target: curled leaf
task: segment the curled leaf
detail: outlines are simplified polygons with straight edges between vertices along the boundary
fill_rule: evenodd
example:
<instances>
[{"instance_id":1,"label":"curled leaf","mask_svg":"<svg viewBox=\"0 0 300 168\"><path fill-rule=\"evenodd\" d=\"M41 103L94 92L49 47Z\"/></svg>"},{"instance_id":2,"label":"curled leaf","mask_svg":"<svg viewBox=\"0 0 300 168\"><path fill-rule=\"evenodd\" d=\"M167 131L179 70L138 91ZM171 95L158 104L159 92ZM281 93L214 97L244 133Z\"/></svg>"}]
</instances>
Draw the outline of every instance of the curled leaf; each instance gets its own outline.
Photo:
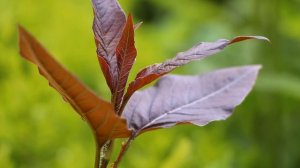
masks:
<instances>
[{"instance_id":1,"label":"curled leaf","mask_svg":"<svg viewBox=\"0 0 300 168\"><path fill-rule=\"evenodd\" d=\"M228 44L231 44L243 41L245 40L254 39L262 40L270 42L271 41L267 38L262 36L238 36L233 39L229 41L231 42Z\"/></svg>"},{"instance_id":2,"label":"curled leaf","mask_svg":"<svg viewBox=\"0 0 300 168\"><path fill-rule=\"evenodd\" d=\"M182 66L192 61L200 60L206 57L217 53L223 50L227 46L234 43L242 41L251 39L268 40L267 38L259 36L240 36L230 40L222 39L215 42L202 42L188 50L187 51L178 53L175 57L164 62L152 65L145 68L138 73L134 81L130 83L126 93L124 97L124 101L123 108L133 93L139 89L173 70L178 67Z\"/></svg>"}]
</instances>

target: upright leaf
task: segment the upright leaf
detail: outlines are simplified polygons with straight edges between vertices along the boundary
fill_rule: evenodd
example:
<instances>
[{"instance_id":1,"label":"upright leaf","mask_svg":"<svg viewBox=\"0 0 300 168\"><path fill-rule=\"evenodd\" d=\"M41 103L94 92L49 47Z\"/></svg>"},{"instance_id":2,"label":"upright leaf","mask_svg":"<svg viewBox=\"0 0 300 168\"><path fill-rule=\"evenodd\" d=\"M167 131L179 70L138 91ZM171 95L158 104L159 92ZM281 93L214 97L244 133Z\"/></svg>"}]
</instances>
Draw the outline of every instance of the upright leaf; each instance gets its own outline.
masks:
<instances>
[{"instance_id":1,"label":"upright leaf","mask_svg":"<svg viewBox=\"0 0 300 168\"><path fill-rule=\"evenodd\" d=\"M250 39L268 40L267 38L259 36L240 36L230 40L222 39L215 42L203 42L199 44L184 52L179 53L173 58L166 61L162 63L155 64L145 68L138 73L134 81L130 83L126 95L125 93L123 108L133 93L139 89L173 70L178 67L182 66L192 61L199 60L217 53L223 50L227 46L234 43Z\"/></svg>"},{"instance_id":2,"label":"upright leaf","mask_svg":"<svg viewBox=\"0 0 300 168\"><path fill-rule=\"evenodd\" d=\"M144 22L140 22L134 25L134 29L135 31L140 28L143 23Z\"/></svg>"},{"instance_id":3,"label":"upright leaf","mask_svg":"<svg viewBox=\"0 0 300 168\"><path fill-rule=\"evenodd\" d=\"M135 60L137 53L134 43L134 27L132 17L133 16L129 15L121 38L116 50L117 60L119 73L118 76L118 81L116 87L116 91L114 95L113 95L115 107L116 112L118 112L123 98L124 93L124 89L125 89L129 74Z\"/></svg>"},{"instance_id":4,"label":"upright leaf","mask_svg":"<svg viewBox=\"0 0 300 168\"><path fill-rule=\"evenodd\" d=\"M126 17L118 2L115 0L92 0L93 4L94 12L94 18L93 29L95 37L97 47L97 51L98 57L100 64L108 85L112 93L114 93L118 77L117 60L115 53L115 51L122 34L123 28L126 22Z\"/></svg>"},{"instance_id":5,"label":"upright leaf","mask_svg":"<svg viewBox=\"0 0 300 168\"><path fill-rule=\"evenodd\" d=\"M110 139L122 137L126 137L131 134L126 125L126 121L118 117L114 112L112 105L98 97L75 77L56 61L42 46L38 41L23 28L19 26L19 33L20 39L19 43L20 49L20 53L24 58L33 63L38 67L40 74L44 76L48 80L50 85L54 88L63 96L64 100L71 104L74 109L87 121L92 128L99 145L103 145L103 143Z\"/></svg>"},{"instance_id":6,"label":"upright leaf","mask_svg":"<svg viewBox=\"0 0 300 168\"><path fill-rule=\"evenodd\" d=\"M260 66L246 66L219 70L199 76L186 76L170 75L162 78L155 86L143 91L137 91L129 101L122 116L127 119L128 127L133 130L138 134L145 131L153 129L170 127L182 123L191 123L200 126L205 125L212 121L220 120L224 120L232 114L234 108L241 103L252 88L252 87L255 82Z\"/></svg>"}]
</instances>

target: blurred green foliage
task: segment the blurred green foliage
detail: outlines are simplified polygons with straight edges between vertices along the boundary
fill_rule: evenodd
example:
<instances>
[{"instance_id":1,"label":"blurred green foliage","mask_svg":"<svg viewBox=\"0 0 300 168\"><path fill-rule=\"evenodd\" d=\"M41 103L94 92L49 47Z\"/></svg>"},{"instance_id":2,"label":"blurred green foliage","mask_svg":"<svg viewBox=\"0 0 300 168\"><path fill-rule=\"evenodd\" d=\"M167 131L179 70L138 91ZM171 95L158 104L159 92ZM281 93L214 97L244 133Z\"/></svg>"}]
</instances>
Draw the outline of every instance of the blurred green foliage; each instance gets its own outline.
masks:
<instances>
[{"instance_id":1,"label":"blurred green foliage","mask_svg":"<svg viewBox=\"0 0 300 168\"><path fill-rule=\"evenodd\" d=\"M217 168L300 168L300 64L300 0L294 0L179 0L119 0L126 12L132 12L136 22L144 20L144 24L136 33L136 43L138 50L138 58L131 74L130 79L144 66L170 58L180 51L186 50L199 41L213 41L219 38L229 38L239 35L263 35L271 38L272 44L255 41L244 42L230 47L220 54L200 62L195 62L174 72L182 74L196 74L218 68L249 64L263 64L264 67L254 90L228 121L214 123L202 128L194 126L180 126L165 130L160 130L141 135L133 144L122 162L121 167L144 168L173 168L194 167ZM78 168L93 166L94 152L93 137L88 127L72 109L61 98L54 90L47 86L46 80L39 76L35 67L19 57L17 43L17 24L22 24L40 40L57 59L100 95L109 100L109 92L99 68L95 52L95 47L91 28L93 15L90 0L42 0L0 0L0 167L9 168L31 168L48 167L63 168L67 167ZM114 155L118 152L116 147Z\"/></svg>"}]
</instances>

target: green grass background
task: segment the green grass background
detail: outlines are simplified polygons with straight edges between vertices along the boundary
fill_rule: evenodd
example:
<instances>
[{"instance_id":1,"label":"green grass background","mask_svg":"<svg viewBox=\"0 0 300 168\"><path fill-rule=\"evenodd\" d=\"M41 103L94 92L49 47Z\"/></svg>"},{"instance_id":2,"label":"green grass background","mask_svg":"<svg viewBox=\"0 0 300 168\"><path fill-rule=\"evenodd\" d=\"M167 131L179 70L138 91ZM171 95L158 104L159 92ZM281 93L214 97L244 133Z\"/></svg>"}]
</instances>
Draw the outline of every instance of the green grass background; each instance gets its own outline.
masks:
<instances>
[{"instance_id":1,"label":"green grass background","mask_svg":"<svg viewBox=\"0 0 300 168\"><path fill-rule=\"evenodd\" d=\"M141 135L131 146L120 167L127 168L187 168L296 168L300 167L300 33L300 0L294 0L139 0L119 0L125 10L134 14L135 22L145 21L136 34L136 43L138 50L138 58L130 76L131 81L139 69L147 65L165 60L201 41L214 41L220 38L229 38L239 35L263 35L271 39L272 44L256 41L248 41L228 47L221 53L199 62L192 63L173 72L180 74L198 74L214 69L247 64L260 64L264 66L254 90L242 105L237 108L233 116L226 121L212 123L205 127L187 126L179 126L169 129L156 131ZM7 168L79 168L92 167L94 159L94 144L92 134L88 127L81 119L46 82L38 73L36 67L19 58L17 42L17 23L21 24L36 36L56 58L90 87L103 97L109 100L109 91L101 72L96 58L94 41L91 27L93 16L90 0L0 0L0 167ZM119 151L116 147L114 154Z\"/></svg>"}]
</instances>

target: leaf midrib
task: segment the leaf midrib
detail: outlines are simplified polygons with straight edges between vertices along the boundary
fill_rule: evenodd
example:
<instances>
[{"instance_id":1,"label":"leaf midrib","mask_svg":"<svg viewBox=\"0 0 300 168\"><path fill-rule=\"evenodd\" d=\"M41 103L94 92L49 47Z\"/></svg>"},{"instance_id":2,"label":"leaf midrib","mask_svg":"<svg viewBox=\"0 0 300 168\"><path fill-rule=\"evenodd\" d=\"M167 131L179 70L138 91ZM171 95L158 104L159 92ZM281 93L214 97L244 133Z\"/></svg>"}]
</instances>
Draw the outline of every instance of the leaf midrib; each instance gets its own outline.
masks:
<instances>
[{"instance_id":1,"label":"leaf midrib","mask_svg":"<svg viewBox=\"0 0 300 168\"><path fill-rule=\"evenodd\" d=\"M221 88L215 92L213 92L197 100L193 101L192 102L182 106L178 107L159 116L152 120L147 124L138 130L137 132L140 132L162 118L163 118L169 114L173 113L184 108L195 104L208 99L209 98L216 95L229 88L233 85L235 84L250 74L254 70L249 70L249 71L245 73L245 74L228 84L224 87Z\"/></svg>"}]
</instances>

